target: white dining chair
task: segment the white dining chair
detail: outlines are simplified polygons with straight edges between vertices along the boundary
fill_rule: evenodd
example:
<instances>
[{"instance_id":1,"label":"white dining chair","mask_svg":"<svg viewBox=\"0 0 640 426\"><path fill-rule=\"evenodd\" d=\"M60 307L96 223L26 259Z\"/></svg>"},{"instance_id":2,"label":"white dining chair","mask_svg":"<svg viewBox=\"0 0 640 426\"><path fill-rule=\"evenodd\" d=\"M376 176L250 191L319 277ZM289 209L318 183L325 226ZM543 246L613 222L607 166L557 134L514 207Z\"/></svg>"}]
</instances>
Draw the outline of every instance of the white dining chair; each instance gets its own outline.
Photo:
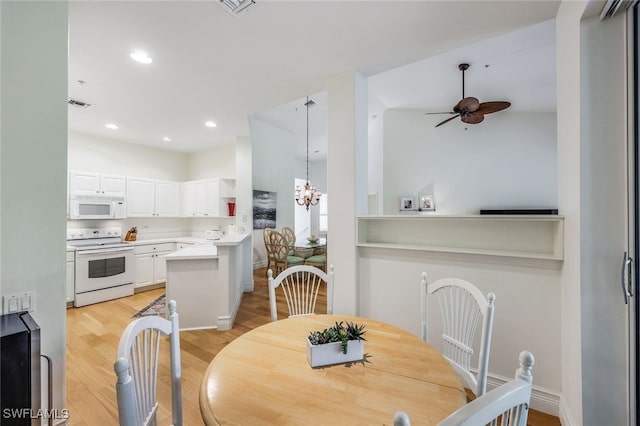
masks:
<instances>
[{"instance_id":1,"label":"white dining chair","mask_svg":"<svg viewBox=\"0 0 640 426\"><path fill-rule=\"evenodd\" d=\"M411 425L409 416L404 412L403 411L399 411L397 412L396 412L393 418L393 426L409 426Z\"/></svg>"},{"instance_id":2,"label":"white dining chair","mask_svg":"<svg viewBox=\"0 0 640 426\"><path fill-rule=\"evenodd\" d=\"M516 372L515 379L477 398L459 409L440 422L437 426L477 426L481 425L502 426L526 426L528 417L532 386L532 378L531 371L534 364L534 357L530 352L524 351L518 356L520 365ZM402 411L398 411L394 416L394 426L410 426L410 421L408 415Z\"/></svg>"},{"instance_id":3,"label":"white dining chair","mask_svg":"<svg viewBox=\"0 0 640 426\"><path fill-rule=\"evenodd\" d=\"M114 367L117 377L116 388L119 419L120 426L138 426L157 425L158 404L157 400L158 364L160 356L160 342L162 336L169 336L169 342L171 373L172 426L182 426L182 420L180 345L178 315L176 311L176 302L172 299L168 304L169 316L168 320L158 316L148 316L136 319L129 324L121 335L117 351L117 358Z\"/></svg>"},{"instance_id":4,"label":"white dining chair","mask_svg":"<svg viewBox=\"0 0 640 426\"><path fill-rule=\"evenodd\" d=\"M443 330L441 335L443 342L443 354L466 383L467 387L478 397L486 393L486 386L493 322L495 294L490 292L486 298L479 289L467 281L456 278L444 278L427 285L427 274L423 272L421 282L422 337L425 341L429 342L428 327L428 296L436 294L438 298L443 326ZM474 352L473 343L477 326L482 319L481 339L478 357L477 374L472 371L471 361Z\"/></svg>"},{"instance_id":5,"label":"white dining chair","mask_svg":"<svg viewBox=\"0 0 640 426\"><path fill-rule=\"evenodd\" d=\"M307 265L299 265L290 267L284 270L274 278L272 269L268 269L268 284L270 304L271 321L277 321L277 306L276 289L280 287L285 298L289 313L289 317L314 314L319 290L322 284L326 284L327 304L327 314L333 313L333 302L334 268L331 264L328 274L316 267Z\"/></svg>"},{"instance_id":6,"label":"white dining chair","mask_svg":"<svg viewBox=\"0 0 640 426\"><path fill-rule=\"evenodd\" d=\"M532 376L531 371L534 364L534 357L530 352L524 351L519 354L520 365L516 372L515 379L489 392L467 404L440 422L437 426L472 426L481 425L526 426L527 422L532 386Z\"/></svg>"}]
</instances>

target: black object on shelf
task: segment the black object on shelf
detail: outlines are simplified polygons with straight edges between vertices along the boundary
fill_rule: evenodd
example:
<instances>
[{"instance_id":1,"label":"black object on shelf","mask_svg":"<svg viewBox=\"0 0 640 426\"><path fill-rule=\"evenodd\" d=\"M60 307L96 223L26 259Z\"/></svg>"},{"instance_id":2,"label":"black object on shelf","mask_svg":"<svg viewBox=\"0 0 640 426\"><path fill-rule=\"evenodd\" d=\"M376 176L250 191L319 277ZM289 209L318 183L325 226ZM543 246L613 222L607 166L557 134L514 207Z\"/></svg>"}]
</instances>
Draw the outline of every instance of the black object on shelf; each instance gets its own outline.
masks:
<instances>
[{"instance_id":1,"label":"black object on shelf","mask_svg":"<svg viewBox=\"0 0 640 426\"><path fill-rule=\"evenodd\" d=\"M481 215L558 215L558 209L481 209L480 212Z\"/></svg>"},{"instance_id":2,"label":"black object on shelf","mask_svg":"<svg viewBox=\"0 0 640 426\"><path fill-rule=\"evenodd\" d=\"M40 328L28 312L0 315L0 422L3 426L29 426L33 424L40 424L40 419L35 420L31 418L37 414L41 406L40 359Z\"/></svg>"}]
</instances>

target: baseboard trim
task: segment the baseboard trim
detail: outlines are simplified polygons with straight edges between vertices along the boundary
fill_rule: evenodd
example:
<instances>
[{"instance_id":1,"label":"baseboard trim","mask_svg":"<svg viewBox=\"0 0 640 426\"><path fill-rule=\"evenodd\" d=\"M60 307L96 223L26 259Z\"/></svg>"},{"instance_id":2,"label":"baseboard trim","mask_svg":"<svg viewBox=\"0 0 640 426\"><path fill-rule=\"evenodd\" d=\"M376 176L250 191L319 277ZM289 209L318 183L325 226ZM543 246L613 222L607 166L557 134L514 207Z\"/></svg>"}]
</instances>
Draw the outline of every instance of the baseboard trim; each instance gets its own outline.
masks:
<instances>
[{"instance_id":1,"label":"baseboard trim","mask_svg":"<svg viewBox=\"0 0 640 426\"><path fill-rule=\"evenodd\" d=\"M253 292L254 288L254 281L252 278L251 280L244 283L243 286L243 291L246 292Z\"/></svg>"},{"instance_id":2,"label":"baseboard trim","mask_svg":"<svg viewBox=\"0 0 640 426\"><path fill-rule=\"evenodd\" d=\"M164 282L160 282L162 283L151 284L146 286L134 288L134 294L135 294L152 290L160 288L164 288L166 287L166 283Z\"/></svg>"},{"instance_id":3,"label":"baseboard trim","mask_svg":"<svg viewBox=\"0 0 640 426\"><path fill-rule=\"evenodd\" d=\"M578 426L578 423L572 418L571 412L568 408L566 404L566 399L561 396L560 403L560 412L559 416L560 422L562 426Z\"/></svg>"},{"instance_id":4,"label":"baseboard trim","mask_svg":"<svg viewBox=\"0 0 640 426\"><path fill-rule=\"evenodd\" d=\"M546 388L533 385L530 405L532 409L559 417L561 396L560 394L552 390ZM487 391L491 390L512 380L512 378L489 374L487 380Z\"/></svg>"},{"instance_id":5,"label":"baseboard trim","mask_svg":"<svg viewBox=\"0 0 640 426\"><path fill-rule=\"evenodd\" d=\"M255 262L253 264L253 270L263 268L267 266L267 261L265 260L257 262Z\"/></svg>"}]
</instances>

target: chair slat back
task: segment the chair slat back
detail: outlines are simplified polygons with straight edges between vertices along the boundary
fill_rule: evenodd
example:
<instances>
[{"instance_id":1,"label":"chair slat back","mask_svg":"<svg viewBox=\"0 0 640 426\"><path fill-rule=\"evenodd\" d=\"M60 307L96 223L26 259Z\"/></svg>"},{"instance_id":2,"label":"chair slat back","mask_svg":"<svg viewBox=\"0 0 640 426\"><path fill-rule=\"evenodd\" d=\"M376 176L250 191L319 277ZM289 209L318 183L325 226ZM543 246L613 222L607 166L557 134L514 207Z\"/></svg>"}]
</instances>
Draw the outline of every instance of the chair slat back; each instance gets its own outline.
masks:
<instances>
[{"instance_id":1,"label":"chair slat back","mask_svg":"<svg viewBox=\"0 0 640 426\"><path fill-rule=\"evenodd\" d=\"M284 270L274 279L272 270L268 270L268 278L271 314L271 321L277 321L276 288L281 287L287 305L289 316L297 316L314 314L319 290L323 284L327 286L327 313L332 313L333 299L333 284L334 274L332 266L328 274L318 268L306 265L300 265L288 268Z\"/></svg>"},{"instance_id":2,"label":"chair slat back","mask_svg":"<svg viewBox=\"0 0 640 426\"><path fill-rule=\"evenodd\" d=\"M479 425L502 426L526 426L527 422L532 386L532 379L531 370L534 364L534 357L530 352L522 351L519 356L520 366L516 371L516 378L476 399L455 412L438 424L438 426L475 426Z\"/></svg>"},{"instance_id":3,"label":"chair slat back","mask_svg":"<svg viewBox=\"0 0 640 426\"><path fill-rule=\"evenodd\" d=\"M173 425L177 426L182 424L181 393L181 375L178 315L176 311L176 303L172 299L169 303L169 320L156 316L138 318L129 324L121 336L117 352L117 360L114 367L117 375L116 387L118 402L120 425L135 426L157 425L157 389L158 367L160 356L160 343L163 336L169 336L171 367L172 401L172 415Z\"/></svg>"},{"instance_id":4,"label":"chair slat back","mask_svg":"<svg viewBox=\"0 0 640 426\"><path fill-rule=\"evenodd\" d=\"M270 241L270 245L272 252L274 261L285 261L289 253L289 245L286 237L281 233L275 230L272 230L269 235Z\"/></svg>"},{"instance_id":5,"label":"chair slat back","mask_svg":"<svg viewBox=\"0 0 640 426\"><path fill-rule=\"evenodd\" d=\"M288 258L290 254L291 248L288 241L287 237L282 233L275 230L271 230L269 238L270 238L270 246L272 254L272 259L275 265L276 274L288 268Z\"/></svg>"},{"instance_id":6,"label":"chair slat back","mask_svg":"<svg viewBox=\"0 0 640 426\"><path fill-rule=\"evenodd\" d=\"M282 229L282 233L287 240L290 250L293 250L293 248L295 244L296 238L295 233L292 228L288 227L283 227Z\"/></svg>"},{"instance_id":7,"label":"chair slat back","mask_svg":"<svg viewBox=\"0 0 640 426\"><path fill-rule=\"evenodd\" d=\"M491 292L486 299L478 288L464 280L456 278L444 278L427 285L426 280L426 274L422 274L423 338L428 341L427 295L436 294L439 304L443 328L441 336L443 341L443 353L476 396L484 394L486 390L486 382L492 330L495 295ZM477 375L472 374L473 343L479 323L482 323L481 340Z\"/></svg>"}]
</instances>

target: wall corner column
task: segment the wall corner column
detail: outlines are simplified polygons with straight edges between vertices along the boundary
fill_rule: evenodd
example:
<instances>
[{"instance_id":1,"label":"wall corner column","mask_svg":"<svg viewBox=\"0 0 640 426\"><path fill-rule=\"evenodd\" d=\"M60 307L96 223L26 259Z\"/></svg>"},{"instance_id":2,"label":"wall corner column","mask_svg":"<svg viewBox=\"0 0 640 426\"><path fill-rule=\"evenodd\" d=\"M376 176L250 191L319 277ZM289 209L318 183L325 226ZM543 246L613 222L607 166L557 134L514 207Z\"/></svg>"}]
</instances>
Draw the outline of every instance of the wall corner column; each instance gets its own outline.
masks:
<instances>
[{"instance_id":1,"label":"wall corner column","mask_svg":"<svg viewBox=\"0 0 640 426\"><path fill-rule=\"evenodd\" d=\"M355 216L367 213L367 79L355 71L350 71L337 76L328 81L328 117L327 192L330 196L328 207L329 227L327 244L328 264L333 264L335 268L334 312L340 314L358 314L358 282ZM340 235L340 245L331 235Z\"/></svg>"}]
</instances>

